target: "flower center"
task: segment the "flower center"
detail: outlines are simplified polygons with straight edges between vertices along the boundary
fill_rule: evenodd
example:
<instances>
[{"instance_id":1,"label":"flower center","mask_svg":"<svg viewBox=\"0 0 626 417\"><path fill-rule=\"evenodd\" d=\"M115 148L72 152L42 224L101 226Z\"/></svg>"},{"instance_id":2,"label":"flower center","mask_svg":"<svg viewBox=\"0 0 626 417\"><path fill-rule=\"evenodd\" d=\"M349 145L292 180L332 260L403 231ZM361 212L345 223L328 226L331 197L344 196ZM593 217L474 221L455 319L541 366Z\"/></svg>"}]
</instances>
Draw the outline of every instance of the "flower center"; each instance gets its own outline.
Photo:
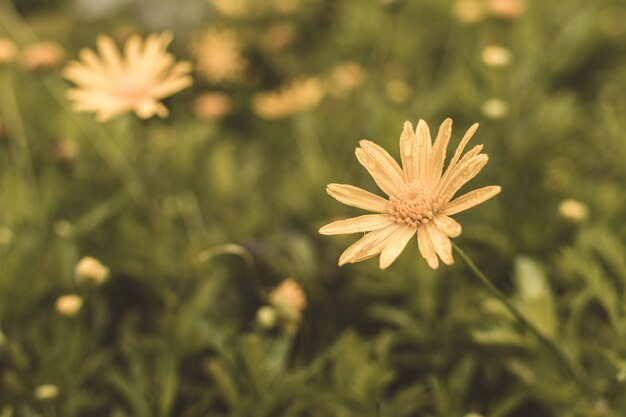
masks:
<instances>
[{"instance_id":1,"label":"flower center","mask_svg":"<svg viewBox=\"0 0 626 417\"><path fill-rule=\"evenodd\" d=\"M397 223L404 223L410 226L416 227L420 225L429 223L438 212L442 205L442 201L431 187L420 183L416 184L405 184L401 190L395 195L390 197L387 213L394 218Z\"/></svg>"}]
</instances>

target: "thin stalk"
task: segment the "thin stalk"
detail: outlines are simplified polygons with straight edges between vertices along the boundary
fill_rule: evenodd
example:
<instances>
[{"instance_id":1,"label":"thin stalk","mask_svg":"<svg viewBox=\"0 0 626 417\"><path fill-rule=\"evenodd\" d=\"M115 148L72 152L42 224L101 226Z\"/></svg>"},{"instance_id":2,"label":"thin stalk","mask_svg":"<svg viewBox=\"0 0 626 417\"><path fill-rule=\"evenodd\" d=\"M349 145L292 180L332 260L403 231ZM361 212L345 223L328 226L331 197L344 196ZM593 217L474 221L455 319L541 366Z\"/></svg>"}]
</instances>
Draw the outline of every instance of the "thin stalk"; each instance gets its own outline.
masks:
<instances>
[{"instance_id":1,"label":"thin stalk","mask_svg":"<svg viewBox=\"0 0 626 417\"><path fill-rule=\"evenodd\" d=\"M468 256L465 252L454 243L452 243L454 249L469 267L472 272L487 289L487 290L501 302L514 317L522 328L534 334L544 347L561 363L563 367L583 391L587 391L588 386L581 376L579 371L555 343L544 335L536 326L523 315L518 309L500 290L495 287L491 281L475 264Z\"/></svg>"}]
</instances>

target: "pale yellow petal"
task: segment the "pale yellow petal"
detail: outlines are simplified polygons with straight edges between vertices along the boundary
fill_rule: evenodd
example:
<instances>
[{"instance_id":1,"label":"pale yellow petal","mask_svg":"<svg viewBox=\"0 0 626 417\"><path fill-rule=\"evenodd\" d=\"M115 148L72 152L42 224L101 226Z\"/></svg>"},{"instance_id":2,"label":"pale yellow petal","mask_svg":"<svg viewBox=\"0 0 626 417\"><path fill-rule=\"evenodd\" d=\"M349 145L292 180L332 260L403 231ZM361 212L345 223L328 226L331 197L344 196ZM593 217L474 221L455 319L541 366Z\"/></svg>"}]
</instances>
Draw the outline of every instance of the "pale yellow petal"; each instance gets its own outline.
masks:
<instances>
[{"instance_id":1,"label":"pale yellow petal","mask_svg":"<svg viewBox=\"0 0 626 417\"><path fill-rule=\"evenodd\" d=\"M386 199L357 187L345 184L337 184L333 183L328 185L326 189L328 194L340 202L347 205L378 213L382 213L386 212L388 203Z\"/></svg>"},{"instance_id":2,"label":"pale yellow petal","mask_svg":"<svg viewBox=\"0 0 626 417\"><path fill-rule=\"evenodd\" d=\"M419 227L417 231L418 248L422 256L427 262L428 266L433 269L437 269L439 265L439 261L429 234L427 229L424 227Z\"/></svg>"},{"instance_id":3,"label":"pale yellow petal","mask_svg":"<svg viewBox=\"0 0 626 417\"><path fill-rule=\"evenodd\" d=\"M429 128L427 124L424 120L420 119L416 128L416 140L414 145L416 158L412 161L417 164L416 170L418 179L427 179L430 166L429 162L431 153L432 141Z\"/></svg>"},{"instance_id":4,"label":"pale yellow petal","mask_svg":"<svg viewBox=\"0 0 626 417\"><path fill-rule=\"evenodd\" d=\"M448 118L441 124L433 147L432 154L430 172L429 180L436 183L441 177L444 163L445 161L448 144L451 137L452 125L452 119Z\"/></svg>"},{"instance_id":5,"label":"pale yellow petal","mask_svg":"<svg viewBox=\"0 0 626 417\"><path fill-rule=\"evenodd\" d=\"M461 234L462 230L462 226L458 222L451 218L446 215L440 214L433 218L434 223L437 228L449 237L457 237Z\"/></svg>"},{"instance_id":6,"label":"pale yellow petal","mask_svg":"<svg viewBox=\"0 0 626 417\"><path fill-rule=\"evenodd\" d=\"M338 265L341 266L347 263L355 263L373 257L382 251L387 243L387 239L391 236L398 230L404 226L395 224L394 225L368 233L363 237L345 250L340 257Z\"/></svg>"},{"instance_id":7,"label":"pale yellow petal","mask_svg":"<svg viewBox=\"0 0 626 417\"><path fill-rule=\"evenodd\" d=\"M466 210L482 203L498 194L501 190L501 186L487 186L467 193L449 202L442 211L445 215L451 215Z\"/></svg>"},{"instance_id":8,"label":"pale yellow petal","mask_svg":"<svg viewBox=\"0 0 626 417\"><path fill-rule=\"evenodd\" d=\"M488 161L488 156L485 154L480 154L458 164L451 174L447 184L440 188L439 197L446 203L450 200L457 191L466 183L475 177L482 169Z\"/></svg>"},{"instance_id":9,"label":"pale yellow petal","mask_svg":"<svg viewBox=\"0 0 626 417\"><path fill-rule=\"evenodd\" d=\"M113 72L119 72L122 68L122 60L118 49L113 40L109 37L105 35L99 35L97 39L97 43L100 54L109 70Z\"/></svg>"},{"instance_id":10,"label":"pale yellow petal","mask_svg":"<svg viewBox=\"0 0 626 417\"><path fill-rule=\"evenodd\" d=\"M356 156L359 161L371 175L374 181L383 192L388 195L393 195L397 193L401 185L396 181L394 181L393 174L387 170L381 162L372 158L371 154L362 148L356 148L355 152Z\"/></svg>"},{"instance_id":11,"label":"pale yellow petal","mask_svg":"<svg viewBox=\"0 0 626 417\"><path fill-rule=\"evenodd\" d=\"M348 234L366 232L380 229L394 224L394 220L390 216L382 214L372 214L370 215L364 215L348 219L336 221L322 227L319 231L319 233L326 235Z\"/></svg>"},{"instance_id":12,"label":"pale yellow petal","mask_svg":"<svg viewBox=\"0 0 626 417\"><path fill-rule=\"evenodd\" d=\"M463 151L465 147L476 131L480 125L478 123L474 123L466 132L457 148L453 157L449 164L449 168L453 168L459 160Z\"/></svg>"},{"instance_id":13,"label":"pale yellow petal","mask_svg":"<svg viewBox=\"0 0 626 417\"><path fill-rule=\"evenodd\" d=\"M413 160L417 156L413 153L415 145L416 137L412 125L408 120L404 124L403 131L400 137L400 150L402 166L406 176L409 181L414 181L416 178L416 173L415 168L418 164Z\"/></svg>"},{"instance_id":14,"label":"pale yellow petal","mask_svg":"<svg viewBox=\"0 0 626 417\"><path fill-rule=\"evenodd\" d=\"M441 231L437 227L432 224L425 225L433 245L435 251L444 264L451 265L455 262L452 256L452 248L450 239Z\"/></svg>"},{"instance_id":15,"label":"pale yellow petal","mask_svg":"<svg viewBox=\"0 0 626 417\"><path fill-rule=\"evenodd\" d=\"M359 145L366 151L367 151L371 158L381 165L387 171L390 178L400 186L404 181L404 175L402 170L395 159L383 148L372 141L366 140L360 140Z\"/></svg>"},{"instance_id":16,"label":"pale yellow petal","mask_svg":"<svg viewBox=\"0 0 626 417\"><path fill-rule=\"evenodd\" d=\"M379 267L384 270L394 262L404 249L409 241L416 233L416 229L408 226L403 226L400 230L396 231L388 240L386 245L382 251L379 261Z\"/></svg>"}]
</instances>

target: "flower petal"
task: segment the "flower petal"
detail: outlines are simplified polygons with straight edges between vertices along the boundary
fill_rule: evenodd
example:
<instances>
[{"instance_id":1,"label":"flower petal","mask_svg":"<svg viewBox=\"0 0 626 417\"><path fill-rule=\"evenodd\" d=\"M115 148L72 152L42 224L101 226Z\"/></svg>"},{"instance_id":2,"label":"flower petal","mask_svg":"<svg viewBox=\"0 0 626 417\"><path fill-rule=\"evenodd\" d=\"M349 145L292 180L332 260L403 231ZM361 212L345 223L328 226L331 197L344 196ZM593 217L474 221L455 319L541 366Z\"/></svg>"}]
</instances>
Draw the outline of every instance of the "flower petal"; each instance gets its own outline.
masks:
<instances>
[{"instance_id":1,"label":"flower petal","mask_svg":"<svg viewBox=\"0 0 626 417\"><path fill-rule=\"evenodd\" d=\"M361 147L356 149L356 156L359 161L368 171L376 183L387 195L394 195L403 183L403 176L402 171L395 160L381 147L370 141L363 140L359 142Z\"/></svg>"},{"instance_id":2,"label":"flower petal","mask_svg":"<svg viewBox=\"0 0 626 417\"><path fill-rule=\"evenodd\" d=\"M437 255L427 229L426 227L422 226L423 227L418 227L417 232L418 247L420 252L422 256L427 262L428 266L433 269L437 269L439 265Z\"/></svg>"},{"instance_id":3,"label":"flower petal","mask_svg":"<svg viewBox=\"0 0 626 417\"><path fill-rule=\"evenodd\" d=\"M466 210L482 203L501 192L501 186L487 186L467 193L453 200L446 205L442 212L446 215L451 215Z\"/></svg>"},{"instance_id":4,"label":"flower petal","mask_svg":"<svg viewBox=\"0 0 626 417\"><path fill-rule=\"evenodd\" d=\"M408 180L412 181L416 180L416 174L415 167L418 163L413 160L418 157L414 153L414 149L416 138L412 125L409 121L405 121L403 131L400 137L400 150L402 166L405 174Z\"/></svg>"},{"instance_id":5,"label":"flower petal","mask_svg":"<svg viewBox=\"0 0 626 417\"><path fill-rule=\"evenodd\" d=\"M348 234L366 232L380 229L394 224L393 218L389 216L381 214L372 214L370 215L364 215L357 217L333 222L322 227L319 231L319 233L326 235Z\"/></svg>"},{"instance_id":6,"label":"flower petal","mask_svg":"<svg viewBox=\"0 0 626 417\"><path fill-rule=\"evenodd\" d=\"M416 128L416 140L414 144L414 150L415 156L413 161L417 166L414 165L415 172L417 173L417 179L424 179L428 178L430 156L432 145L432 141L429 128L427 124L424 120L420 119Z\"/></svg>"},{"instance_id":7,"label":"flower petal","mask_svg":"<svg viewBox=\"0 0 626 417\"><path fill-rule=\"evenodd\" d=\"M411 238L416 232L415 228L404 226L389 238L385 247L382 251L379 261L379 267L384 270L394 262L404 249Z\"/></svg>"},{"instance_id":8,"label":"flower petal","mask_svg":"<svg viewBox=\"0 0 626 417\"><path fill-rule=\"evenodd\" d=\"M340 202L347 205L378 213L382 213L386 211L388 202L386 199L362 189L351 185L343 184L337 184L334 183L327 185L326 190L328 194Z\"/></svg>"},{"instance_id":9,"label":"flower petal","mask_svg":"<svg viewBox=\"0 0 626 417\"><path fill-rule=\"evenodd\" d=\"M372 257L380 253L385 248L388 238L396 231L403 227L402 225L394 224L394 225L368 233L345 250L340 257L338 265L341 266L347 263L355 263Z\"/></svg>"},{"instance_id":10,"label":"flower petal","mask_svg":"<svg viewBox=\"0 0 626 417\"><path fill-rule=\"evenodd\" d=\"M109 37L105 35L99 35L96 40L99 51L106 65L111 72L118 73L122 68L122 59L120 55L119 51L113 40Z\"/></svg>"},{"instance_id":11,"label":"flower petal","mask_svg":"<svg viewBox=\"0 0 626 417\"><path fill-rule=\"evenodd\" d=\"M447 149L449 141L451 137L452 125L452 119L448 118L441 124L432 152L430 174L429 179L430 177L431 182L437 182L441 177Z\"/></svg>"},{"instance_id":12,"label":"flower petal","mask_svg":"<svg viewBox=\"0 0 626 417\"><path fill-rule=\"evenodd\" d=\"M475 156L460 163L454 169L445 185L441 186L439 193L439 197L446 203L450 200L457 191L466 183L475 177L482 169L488 161L488 156L485 154L481 154Z\"/></svg>"},{"instance_id":13,"label":"flower petal","mask_svg":"<svg viewBox=\"0 0 626 417\"><path fill-rule=\"evenodd\" d=\"M438 228L431 224L424 226L427 230L433 245L434 249L437 254L446 265L450 265L454 264L454 260L452 256L452 248L450 239L442 232Z\"/></svg>"},{"instance_id":14,"label":"flower petal","mask_svg":"<svg viewBox=\"0 0 626 417\"><path fill-rule=\"evenodd\" d=\"M449 237L457 237L461 234L462 230L462 226L458 222L451 218L446 215L439 214L433 218L435 225L438 229Z\"/></svg>"}]
</instances>

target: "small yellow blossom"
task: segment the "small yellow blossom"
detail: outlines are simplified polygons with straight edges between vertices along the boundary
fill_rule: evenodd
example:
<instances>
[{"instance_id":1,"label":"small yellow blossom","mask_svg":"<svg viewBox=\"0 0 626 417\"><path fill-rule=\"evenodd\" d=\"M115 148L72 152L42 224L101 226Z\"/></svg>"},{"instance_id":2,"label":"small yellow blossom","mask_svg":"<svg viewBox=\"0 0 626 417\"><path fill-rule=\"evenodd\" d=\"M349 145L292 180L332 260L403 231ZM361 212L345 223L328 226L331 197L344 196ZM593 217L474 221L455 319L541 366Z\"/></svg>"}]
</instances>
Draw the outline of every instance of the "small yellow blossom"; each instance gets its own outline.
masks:
<instances>
[{"instance_id":1,"label":"small yellow blossom","mask_svg":"<svg viewBox=\"0 0 626 417\"><path fill-rule=\"evenodd\" d=\"M78 283L85 283L98 286L104 283L108 279L110 272L108 268L102 264L99 260L89 256L85 256L75 265L74 272L75 278Z\"/></svg>"},{"instance_id":2,"label":"small yellow blossom","mask_svg":"<svg viewBox=\"0 0 626 417\"><path fill-rule=\"evenodd\" d=\"M503 47L496 45L489 45L484 47L481 54L482 59L485 64L492 67L504 67L509 65L511 61L511 54L509 50Z\"/></svg>"},{"instance_id":3,"label":"small yellow blossom","mask_svg":"<svg viewBox=\"0 0 626 417\"><path fill-rule=\"evenodd\" d=\"M69 294L61 296L57 300L55 306L57 313L63 316L69 317L73 317L77 315L81 309L83 304L83 300L80 296L73 294Z\"/></svg>"},{"instance_id":4,"label":"small yellow blossom","mask_svg":"<svg viewBox=\"0 0 626 417\"><path fill-rule=\"evenodd\" d=\"M196 117L201 120L217 120L226 116L231 112L232 106L232 102L229 96L223 93L213 92L215 93L206 93L199 96L194 100L193 109Z\"/></svg>"},{"instance_id":5,"label":"small yellow blossom","mask_svg":"<svg viewBox=\"0 0 626 417\"><path fill-rule=\"evenodd\" d=\"M561 202L558 208L559 215L563 218L570 221L577 223L583 222L588 218L589 212L588 206L584 203L580 201L573 199L566 199Z\"/></svg>"},{"instance_id":6,"label":"small yellow blossom","mask_svg":"<svg viewBox=\"0 0 626 417\"><path fill-rule=\"evenodd\" d=\"M443 170L449 140L451 136L452 120L447 118L442 124L433 145L430 131L425 121L420 120L414 132L411 122L405 122L400 139L400 149L402 168L383 148L368 140L362 140L356 151L357 159L368 171L382 191L388 195L387 199L350 185L340 184L329 184L326 191L339 202L376 213L330 223L320 229L320 233L327 235L361 233L366 232L363 237L344 251L339 260L339 265L358 262L380 255L379 265L382 270L393 263L413 236L417 235L419 251L433 270L439 266L439 257L447 266L454 263L450 239L461 235L461 225L450 216L480 204L501 192L500 186L486 186L452 199L461 187L477 175L488 161L488 156L481 153L483 145L478 145L463 155L465 147L479 125L473 124L463 137L446 170Z\"/></svg>"},{"instance_id":7,"label":"small yellow blossom","mask_svg":"<svg viewBox=\"0 0 626 417\"><path fill-rule=\"evenodd\" d=\"M309 110L315 107L322 99L326 93L325 87L319 78L312 77L307 79L294 82L278 90L268 92L258 93L253 97L251 105L253 110L259 117L270 120L286 118Z\"/></svg>"},{"instance_id":8,"label":"small yellow blossom","mask_svg":"<svg viewBox=\"0 0 626 417\"><path fill-rule=\"evenodd\" d=\"M229 17L236 18L241 18L247 16L251 11L251 7L248 0L209 0L209 3L214 7L222 14Z\"/></svg>"},{"instance_id":9,"label":"small yellow blossom","mask_svg":"<svg viewBox=\"0 0 626 417\"><path fill-rule=\"evenodd\" d=\"M360 87L365 82L367 75L363 67L358 63L354 61L347 61L337 66L332 70L331 77L332 84L334 88L330 91L339 96L344 95Z\"/></svg>"},{"instance_id":10,"label":"small yellow blossom","mask_svg":"<svg viewBox=\"0 0 626 417\"><path fill-rule=\"evenodd\" d=\"M233 30L212 28L201 34L192 47L197 63L197 67L206 77L209 82L214 83L220 83L230 81L237 81L243 78L245 68L247 64L242 54L243 46L237 35Z\"/></svg>"},{"instance_id":11,"label":"small yellow blossom","mask_svg":"<svg viewBox=\"0 0 626 417\"><path fill-rule=\"evenodd\" d=\"M483 19L485 15L485 6L482 0L456 0L453 4L452 12L454 17L460 22L468 24L475 23Z\"/></svg>"},{"instance_id":12,"label":"small yellow blossom","mask_svg":"<svg viewBox=\"0 0 626 417\"><path fill-rule=\"evenodd\" d=\"M94 112L98 120L103 122L128 111L133 111L143 120L155 115L167 117L170 111L159 101L188 87L193 83L190 76L191 64L187 62L175 62L174 56L165 51L172 40L172 35L166 32L160 35L151 35L144 41L137 35L131 36L125 44L123 57L110 37L102 35L97 38L99 57L93 50L83 49L80 53L81 61L74 61L67 66L63 72L63 76L78 86L68 91L68 96L74 103L74 110L79 111Z\"/></svg>"},{"instance_id":13,"label":"small yellow blossom","mask_svg":"<svg viewBox=\"0 0 626 417\"><path fill-rule=\"evenodd\" d=\"M14 61L17 54L17 48L14 42L9 39L5 38L0 38L0 65L10 63Z\"/></svg>"},{"instance_id":14,"label":"small yellow blossom","mask_svg":"<svg viewBox=\"0 0 626 417\"><path fill-rule=\"evenodd\" d=\"M307 305L306 297L300 286L292 279L286 279L270 293L268 298L271 306L275 309L277 316L286 332L290 334L295 333L302 318L303 311ZM267 315L269 313L261 313Z\"/></svg>"},{"instance_id":15,"label":"small yellow blossom","mask_svg":"<svg viewBox=\"0 0 626 417\"><path fill-rule=\"evenodd\" d=\"M482 106L482 110L484 115L489 118L494 119L500 119L506 116L508 112L508 104L504 100L497 98L492 98L485 101Z\"/></svg>"},{"instance_id":16,"label":"small yellow blossom","mask_svg":"<svg viewBox=\"0 0 626 417\"><path fill-rule=\"evenodd\" d=\"M296 40L297 34L296 26L289 22L280 22L282 23L277 23L271 26L261 34L260 41L262 47L269 52L279 52L290 46Z\"/></svg>"},{"instance_id":17,"label":"small yellow blossom","mask_svg":"<svg viewBox=\"0 0 626 417\"><path fill-rule=\"evenodd\" d=\"M288 317L298 321L307 304L305 294L297 283L293 279L289 278L285 280L269 294L269 302L283 314Z\"/></svg>"},{"instance_id":18,"label":"small yellow blossom","mask_svg":"<svg viewBox=\"0 0 626 417\"><path fill-rule=\"evenodd\" d=\"M65 50L58 43L51 41L42 41L30 45L23 50L20 61L23 68L28 71L44 70L53 68L61 64L65 58Z\"/></svg>"},{"instance_id":19,"label":"small yellow blossom","mask_svg":"<svg viewBox=\"0 0 626 417\"><path fill-rule=\"evenodd\" d=\"M525 13L527 6L526 0L487 0L487 11L493 16L504 19L509 19L513 20L518 18Z\"/></svg>"},{"instance_id":20,"label":"small yellow blossom","mask_svg":"<svg viewBox=\"0 0 626 417\"><path fill-rule=\"evenodd\" d=\"M55 399L59 394L59 390L57 386L50 384L44 384L36 387L34 394L36 399L40 401L45 401Z\"/></svg>"}]
</instances>

